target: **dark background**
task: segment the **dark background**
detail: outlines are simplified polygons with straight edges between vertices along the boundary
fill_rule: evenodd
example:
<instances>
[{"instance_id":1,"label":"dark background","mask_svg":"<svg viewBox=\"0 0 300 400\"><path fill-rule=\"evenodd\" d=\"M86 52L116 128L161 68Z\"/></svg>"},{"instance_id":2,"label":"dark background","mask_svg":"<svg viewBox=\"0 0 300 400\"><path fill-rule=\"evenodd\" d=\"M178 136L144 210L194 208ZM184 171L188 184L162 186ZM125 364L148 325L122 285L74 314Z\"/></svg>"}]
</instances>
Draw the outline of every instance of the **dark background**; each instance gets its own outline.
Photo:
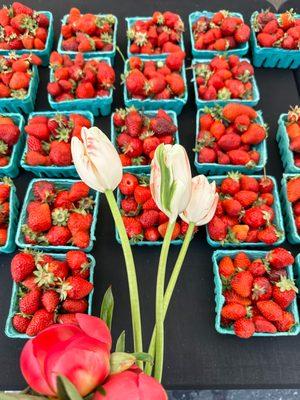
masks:
<instances>
[{"instance_id":1,"label":"dark background","mask_svg":"<svg viewBox=\"0 0 300 400\"><path fill-rule=\"evenodd\" d=\"M166 339L164 384L169 389L240 388L271 388L300 387L300 337L256 338L244 341L232 336L222 336L214 330L215 311L213 277L211 259L213 249L207 245L204 228L200 230L192 243L166 319ZM61 18L68 12L71 6L79 7L82 12L112 13L119 18L118 43L124 53L126 48L125 16L149 16L156 9L161 11L170 10L180 13L186 25L185 41L187 53L187 67L191 60L188 29L188 14L196 10L209 9L213 11L224 9L242 12L247 22L253 11L272 6L267 1L245 0L229 0L195 1L170 0L150 1L143 0L79 1L73 0L53 1L24 1L35 9L52 11L54 16L56 44L58 38ZM93 253L97 261L95 274L94 315L98 315L101 299L107 287L112 284L116 304L113 325L113 335L115 339L124 328L127 332L127 350L132 351L130 334L131 330L126 274L121 248L114 239L114 225L105 199L101 197L101 202L96 234L97 238ZM268 143L269 158L267 172L275 176L279 182L283 171L275 138L278 116L292 105L300 103L294 73L289 70L256 69L256 76L261 96L258 108L263 110L264 117L270 128ZM0 280L0 389L18 389L25 386L18 367L18 358L25 341L9 339L3 333L8 311L11 291L10 262L12 255L1 255L0 260L1 275ZM160 249L155 247L133 247L140 288L140 296L143 321L145 350L148 346L149 338L153 326L156 272ZM179 118L180 141L186 148L192 160L195 131L195 111L193 87L189 83L189 101ZM46 86L49 72L48 68L40 68L40 84L37 99L36 110L47 110ZM118 76L113 108L123 106L123 101L119 78L123 65L121 58L116 56L115 68ZM33 176L23 171L16 180L18 196L22 200L29 181ZM110 117L96 119L96 124L109 135ZM287 1L280 9L299 8L299 0ZM175 261L178 248L173 246L170 253L168 272ZM300 246L288 246L296 255ZM189 82L192 76L188 70Z\"/></svg>"}]
</instances>

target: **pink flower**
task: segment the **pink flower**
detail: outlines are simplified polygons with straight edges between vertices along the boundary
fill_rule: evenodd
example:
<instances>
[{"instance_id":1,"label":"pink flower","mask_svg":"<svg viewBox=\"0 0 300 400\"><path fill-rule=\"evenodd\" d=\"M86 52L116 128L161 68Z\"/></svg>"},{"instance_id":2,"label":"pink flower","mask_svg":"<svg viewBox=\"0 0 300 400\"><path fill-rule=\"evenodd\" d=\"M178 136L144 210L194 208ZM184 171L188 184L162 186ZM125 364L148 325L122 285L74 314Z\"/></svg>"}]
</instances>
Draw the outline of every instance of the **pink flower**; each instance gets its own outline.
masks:
<instances>
[{"instance_id":1,"label":"pink flower","mask_svg":"<svg viewBox=\"0 0 300 400\"><path fill-rule=\"evenodd\" d=\"M122 399L131 400L167 400L168 396L160 383L159 383L153 378L140 371L139 369L133 369L109 377L103 387L107 395L104 396L98 392L95 393L93 400L118 400Z\"/></svg>"},{"instance_id":2,"label":"pink flower","mask_svg":"<svg viewBox=\"0 0 300 400\"><path fill-rule=\"evenodd\" d=\"M76 314L77 324L56 324L44 330L35 337L27 342L23 349L20 360L20 366L24 377L30 387L35 391L43 395L56 396L56 379L58 375L63 375L73 383L81 395L85 396L91 392L106 379L109 373L110 364L109 360L112 341L110 332L104 321L98 318L83 314Z\"/></svg>"}]
</instances>

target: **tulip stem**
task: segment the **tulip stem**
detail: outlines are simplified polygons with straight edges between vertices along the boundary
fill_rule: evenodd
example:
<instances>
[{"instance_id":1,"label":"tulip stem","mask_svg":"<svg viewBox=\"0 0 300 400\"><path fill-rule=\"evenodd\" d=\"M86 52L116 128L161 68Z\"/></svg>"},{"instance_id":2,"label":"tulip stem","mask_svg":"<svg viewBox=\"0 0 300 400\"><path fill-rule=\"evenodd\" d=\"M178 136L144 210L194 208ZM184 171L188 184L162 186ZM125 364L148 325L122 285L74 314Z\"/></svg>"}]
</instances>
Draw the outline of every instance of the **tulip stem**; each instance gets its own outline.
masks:
<instances>
[{"instance_id":1,"label":"tulip stem","mask_svg":"<svg viewBox=\"0 0 300 400\"><path fill-rule=\"evenodd\" d=\"M131 310L132 324L133 330L134 348L134 352L138 353L143 352L142 331L141 322L141 318L138 287L134 260L131 248L124 224L116 201L113 193L110 189L104 192L108 202L120 237L126 266L129 290ZM140 368L143 368L143 364L141 361L137 361Z\"/></svg>"},{"instance_id":2,"label":"tulip stem","mask_svg":"<svg viewBox=\"0 0 300 400\"><path fill-rule=\"evenodd\" d=\"M164 297L163 302L163 319L165 319L172 296L183 264L185 259L186 254L190 243L192 239L195 225L194 223L190 223L187 231L176 262L169 281ZM154 359L155 352L156 332L156 325L153 330L152 336L148 352ZM153 367L149 362L145 368L145 373L151 376Z\"/></svg>"},{"instance_id":3,"label":"tulip stem","mask_svg":"<svg viewBox=\"0 0 300 400\"><path fill-rule=\"evenodd\" d=\"M161 250L159 262L157 275L156 296L156 338L155 361L155 372L154 377L161 383L163 369L164 349L164 298L165 278L167 261L170 245L171 240L175 225L176 221L173 222L169 221Z\"/></svg>"}]
</instances>

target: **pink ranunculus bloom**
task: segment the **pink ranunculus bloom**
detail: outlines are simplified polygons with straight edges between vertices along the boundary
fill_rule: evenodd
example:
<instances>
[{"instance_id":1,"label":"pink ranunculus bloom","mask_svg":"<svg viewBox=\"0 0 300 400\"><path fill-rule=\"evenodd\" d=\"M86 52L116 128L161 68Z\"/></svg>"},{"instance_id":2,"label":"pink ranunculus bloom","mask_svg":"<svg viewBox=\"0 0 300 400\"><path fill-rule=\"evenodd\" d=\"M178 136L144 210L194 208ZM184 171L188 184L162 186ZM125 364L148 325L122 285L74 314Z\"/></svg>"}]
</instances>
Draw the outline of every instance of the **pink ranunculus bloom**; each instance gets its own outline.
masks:
<instances>
[{"instance_id":1,"label":"pink ranunculus bloom","mask_svg":"<svg viewBox=\"0 0 300 400\"><path fill-rule=\"evenodd\" d=\"M137 368L133 368L129 370L115 375L110 376L103 386L106 393L105 396L96 391L93 400L163 400L167 400L168 396L163 387L158 381L142 372Z\"/></svg>"},{"instance_id":2,"label":"pink ranunculus bloom","mask_svg":"<svg viewBox=\"0 0 300 400\"><path fill-rule=\"evenodd\" d=\"M58 375L63 375L73 383L81 395L85 396L90 393L108 377L110 369L110 353L112 342L110 331L104 321L99 318L83 314L76 314L77 324L59 324L53 325L41 332L34 338L28 341L24 347L21 355L20 362L21 371L28 385L35 391L43 395L56 396L56 379Z\"/></svg>"}]
</instances>

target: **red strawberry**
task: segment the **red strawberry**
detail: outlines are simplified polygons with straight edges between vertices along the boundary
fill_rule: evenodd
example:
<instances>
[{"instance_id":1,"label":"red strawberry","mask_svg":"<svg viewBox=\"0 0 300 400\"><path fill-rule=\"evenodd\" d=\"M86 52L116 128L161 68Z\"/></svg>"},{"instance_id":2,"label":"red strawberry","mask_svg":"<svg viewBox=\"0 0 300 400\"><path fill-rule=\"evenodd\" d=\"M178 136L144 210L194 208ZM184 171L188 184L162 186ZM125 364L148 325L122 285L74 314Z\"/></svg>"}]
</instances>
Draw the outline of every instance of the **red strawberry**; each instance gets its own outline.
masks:
<instances>
[{"instance_id":1,"label":"red strawberry","mask_svg":"<svg viewBox=\"0 0 300 400\"><path fill-rule=\"evenodd\" d=\"M133 110L129 111L125 118L125 124L129 135L135 137L139 135L141 131L143 123L143 119L141 114L136 110Z\"/></svg>"},{"instance_id":2,"label":"red strawberry","mask_svg":"<svg viewBox=\"0 0 300 400\"><path fill-rule=\"evenodd\" d=\"M248 269L251 264L251 262L249 258L246 253L242 252L239 252L234 258L234 267L237 269L241 269L243 270Z\"/></svg>"},{"instance_id":3,"label":"red strawberry","mask_svg":"<svg viewBox=\"0 0 300 400\"><path fill-rule=\"evenodd\" d=\"M34 124L32 123L30 124L25 126L25 131L28 135L32 135L33 136L40 140L47 141L49 141L50 133L50 132L46 123L38 123Z\"/></svg>"},{"instance_id":4,"label":"red strawberry","mask_svg":"<svg viewBox=\"0 0 300 400\"><path fill-rule=\"evenodd\" d=\"M77 319L76 318L76 314L74 313L66 313L68 314L64 314L58 315L57 320L57 322L62 324L62 323L78 325Z\"/></svg>"},{"instance_id":5,"label":"red strawberry","mask_svg":"<svg viewBox=\"0 0 300 400\"><path fill-rule=\"evenodd\" d=\"M37 201L46 202L50 202L54 199L55 195L55 187L53 183L48 181L42 180L35 182L33 186L33 190L34 196Z\"/></svg>"},{"instance_id":6,"label":"red strawberry","mask_svg":"<svg viewBox=\"0 0 300 400\"><path fill-rule=\"evenodd\" d=\"M208 232L211 239L217 241L221 241L225 240L227 233L227 225L219 218L220 217L214 216L212 220L209 222L208 227Z\"/></svg>"},{"instance_id":7,"label":"red strawberry","mask_svg":"<svg viewBox=\"0 0 300 400\"><path fill-rule=\"evenodd\" d=\"M51 219L51 214L49 205L47 203L31 202L28 207L29 208L28 212L27 223L30 229L31 229L35 232L43 232L47 231L51 228L52 224Z\"/></svg>"},{"instance_id":8,"label":"red strawberry","mask_svg":"<svg viewBox=\"0 0 300 400\"><path fill-rule=\"evenodd\" d=\"M270 283L268 279L264 277L257 277L253 280L252 295L252 299L256 301L259 300L268 300L271 298L272 294L272 288ZM249 272L251 272L251 270L249 267Z\"/></svg>"},{"instance_id":9,"label":"red strawberry","mask_svg":"<svg viewBox=\"0 0 300 400\"><path fill-rule=\"evenodd\" d=\"M43 293L42 298L41 300L44 307L49 313L55 312L56 309L60 301L59 296L59 294L54 290L48 290Z\"/></svg>"},{"instance_id":10,"label":"red strawberry","mask_svg":"<svg viewBox=\"0 0 300 400\"><path fill-rule=\"evenodd\" d=\"M35 269L35 260L33 254L26 252L20 252L13 257L11 264L11 274L14 281L18 283L21 282L29 276Z\"/></svg>"},{"instance_id":11,"label":"red strawberry","mask_svg":"<svg viewBox=\"0 0 300 400\"><path fill-rule=\"evenodd\" d=\"M26 331L30 322L30 317L26 316L24 316L21 314L15 314L12 320L12 324L13 326L16 331L22 333L26 333Z\"/></svg>"},{"instance_id":12,"label":"red strawberry","mask_svg":"<svg viewBox=\"0 0 300 400\"><path fill-rule=\"evenodd\" d=\"M18 140L20 135L20 131L18 127L18 126L11 124L1 124L0 127L0 140L4 141L7 145L12 146L17 143Z\"/></svg>"},{"instance_id":13,"label":"red strawberry","mask_svg":"<svg viewBox=\"0 0 300 400\"><path fill-rule=\"evenodd\" d=\"M242 271L238 273L232 278L231 282L231 286L234 291L238 294L243 297L249 297L251 293L253 282L253 278L252 274L248 271Z\"/></svg>"},{"instance_id":14,"label":"red strawberry","mask_svg":"<svg viewBox=\"0 0 300 400\"><path fill-rule=\"evenodd\" d=\"M258 232L258 239L263 242L270 245L277 242L281 235L276 229L273 225L269 226Z\"/></svg>"},{"instance_id":15,"label":"red strawberry","mask_svg":"<svg viewBox=\"0 0 300 400\"><path fill-rule=\"evenodd\" d=\"M282 309L286 309L293 301L296 297L296 293L298 293L298 290L294 283L294 281L285 277L281 277L280 281L276 283L273 287L273 298L276 303L279 304Z\"/></svg>"},{"instance_id":16,"label":"red strawberry","mask_svg":"<svg viewBox=\"0 0 300 400\"><path fill-rule=\"evenodd\" d=\"M256 123L252 123L248 129L241 135L241 139L244 144L256 145L262 142L266 137L266 131L264 127Z\"/></svg>"},{"instance_id":17,"label":"red strawberry","mask_svg":"<svg viewBox=\"0 0 300 400\"><path fill-rule=\"evenodd\" d=\"M259 179L259 191L262 193L272 193L274 188L274 184L272 179L269 177L263 177Z\"/></svg>"},{"instance_id":18,"label":"red strawberry","mask_svg":"<svg viewBox=\"0 0 300 400\"><path fill-rule=\"evenodd\" d=\"M88 197L90 189L84 182L80 181L81 182L75 182L71 187L69 191L69 200L73 202L75 202L87 197Z\"/></svg>"},{"instance_id":19,"label":"red strawberry","mask_svg":"<svg viewBox=\"0 0 300 400\"><path fill-rule=\"evenodd\" d=\"M239 192L240 188L240 184L239 180L240 178L240 174L236 173L231 173L222 181L221 186L221 192L225 194L228 194L232 196Z\"/></svg>"},{"instance_id":20,"label":"red strawberry","mask_svg":"<svg viewBox=\"0 0 300 400\"><path fill-rule=\"evenodd\" d=\"M71 237L71 233L69 229L67 227L63 226L52 226L49 230L45 236L48 243L53 246L59 246L66 245L70 239Z\"/></svg>"},{"instance_id":21,"label":"red strawberry","mask_svg":"<svg viewBox=\"0 0 300 400\"><path fill-rule=\"evenodd\" d=\"M235 165L246 165L251 162L251 159L249 155L246 151L238 149L234 150L232 150L228 152L228 155L232 164Z\"/></svg>"},{"instance_id":22,"label":"red strawberry","mask_svg":"<svg viewBox=\"0 0 300 400\"><path fill-rule=\"evenodd\" d=\"M295 321L294 317L292 313L288 311L283 311L282 317L281 319L276 321L275 324L279 332L286 332L290 330L295 325Z\"/></svg>"},{"instance_id":23,"label":"red strawberry","mask_svg":"<svg viewBox=\"0 0 300 400\"><path fill-rule=\"evenodd\" d=\"M272 333L276 333L277 331L277 329L275 325L262 316L256 316L252 318L255 326L255 331L257 332Z\"/></svg>"},{"instance_id":24,"label":"red strawberry","mask_svg":"<svg viewBox=\"0 0 300 400\"><path fill-rule=\"evenodd\" d=\"M142 204L146 202L147 200L151 198L151 194L149 186L143 186L139 185L135 187L134 192L134 197L136 201L138 204Z\"/></svg>"},{"instance_id":25,"label":"red strawberry","mask_svg":"<svg viewBox=\"0 0 300 400\"><path fill-rule=\"evenodd\" d=\"M263 301L259 301L257 302L257 306L259 310L266 319L272 322L281 320L283 316L283 312L280 306L272 300L267 300Z\"/></svg>"},{"instance_id":26,"label":"red strawberry","mask_svg":"<svg viewBox=\"0 0 300 400\"><path fill-rule=\"evenodd\" d=\"M34 336L36 335L43 330L54 323L54 314L49 312L44 309L40 309L34 314L27 328L26 333L26 334L30 336Z\"/></svg>"},{"instance_id":27,"label":"red strawberry","mask_svg":"<svg viewBox=\"0 0 300 400\"><path fill-rule=\"evenodd\" d=\"M280 270L281 269L293 264L294 262L294 258L292 254L287 250L281 247L278 247L278 248L271 250L268 254L266 258L270 265L272 269Z\"/></svg>"},{"instance_id":28,"label":"red strawberry","mask_svg":"<svg viewBox=\"0 0 300 400\"><path fill-rule=\"evenodd\" d=\"M160 237L160 234L157 228L155 227L148 227L150 228L146 228L144 232L145 239L148 241L158 241Z\"/></svg>"},{"instance_id":29,"label":"red strawberry","mask_svg":"<svg viewBox=\"0 0 300 400\"><path fill-rule=\"evenodd\" d=\"M242 338L246 339L252 337L255 332L255 326L252 320L247 318L243 318L236 320L233 326L235 334L239 337Z\"/></svg>"},{"instance_id":30,"label":"red strawberry","mask_svg":"<svg viewBox=\"0 0 300 400\"><path fill-rule=\"evenodd\" d=\"M159 220L159 212L154 210L146 210L140 215L139 219L141 224L142 224L143 228L149 228L158 224Z\"/></svg>"},{"instance_id":31,"label":"red strawberry","mask_svg":"<svg viewBox=\"0 0 300 400\"><path fill-rule=\"evenodd\" d=\"M179 223L176 222L171 238L171 240L173 240L177 239L181 232L180 226ZM168 224L168 222L161 224L158 227L159 234L164 238L165 236Z\"/></svg>"},{"instance_id":32,"label":"red strawberry","mask_svg":"<svg viewBox=\"0 0 300 400\"><path fill-rule=\"evenodd\" d=\"M82 299L88 295L93 289L93 284L86 280L78 276L71 276L66 279L66 281L62 283L61 287L59 290L62 299L66 299L66 297L67 297L72 300L78 300Z\"/></svg>"},{"instance_id":33,"label":"red strawberry","mask_svg":"<svg viewBox=\"0 0 300 400\"><path fill-rule=\"evenodd\" d=\"M224 318L232 320L236 320L246 316L247 312L246 307L240 304L236 303L231 303L223 306L221 313L221 316Z\"/></svg>"},{"instance_id":34,"label":"red strawberry","mask_svg":"<svg viewBox=\"0 0 300 400\"><path fill-rule=\"evenodd\" d=\"M68 313L85 313L88 307L88 303L86 299L77 299L79 300L66 299L62 304L62 309Z\"/></svg>"},{"instance_id":35,"label":"red strawberry","mask_svg":"<svg viewBox=\"0 0 300 400\"><path fill-rule=\"evenodd\" d=\"M255 192L247 190L240 190L239 192L234 195L234 199L238 201L244 208L248 208L249 207L257 200L258 196L259 195Z\"/></svg>"},{"instance_id":36,"label":"red strawberry","mask_svg":"<svg viewBox=\"0 0 300 400\"><path fill-rule=\"evenodd\" d=\"M82 252L84 251L76 250L71 250L73 251L68 251L66 254L66 259L69 266L72 270L76 270L81 269L84 265L89 264L89 262L86 253Z\"/></svg>"},{"instance_id":37,"label":"red strawberry","mask_svg":"<svg viewBox=\"0 0 300 400\"><path fill-rule=\"evenodd\" d=\"M235 271L234 265L232 259L228 256L226 256L222 258L219 263L219 275L225 278L229 278Z\"/></svg>"},{"instance_id":38,"label":"red strawberry","mask_svg":"<svg viewBox=\"0 0 300 400\"><path fill-rule=\"evenodd\" d=\"M19 306L20 312L27 315L31 315L35 313L40 307L41 292L37 289L34 289L24 295L19 301Z\"/></svg>"},{"instance_id":39,"label":"red strawberry","mask_svg":"<svg viewBox=\"0 0 300 400\"><path fill-rule=\"evenodd\" d=\"M142 239L143 235L142 234L143 231L142 226L139 220L135 218L131 217L123 217L123 220L128 237L131 239L137 240Z\"/></svg>"},{"instance_id":40,"label":"red strawberry","mask_svg":"<svg viewBox=\"0 0 300 400\"><path fill-rule=\"evenodd\" d=\"M256 178L251 177L246 175L242 175L240 178L240 184L241 190L246 190L256 192L260 191L259 190L259 184Z\"/></svg>"},{"instance_id":41,"label":"red strawberry","mask_svg":"<svg viewBox=\"0 0 300 400\"><path fill-rule=\"evenodd\" d=\"M257 259L253 261L252 262L248 269L250 269L249 270L253 276L262 276L267 272L267 268L265 263L264 263L262 259Z\"/></svg>"},{"instance_id":42,"label":"red strawberry","mask_svg":"<svg viewBox=\"0 0 300 400\"><path fill-rule=\"evenodd\" d=\"M132 195L139 184L137 177L131 174L127 173L124 173L121 181L119 185L120 192L125 195Z\"/></svg>"}]
</instances>

